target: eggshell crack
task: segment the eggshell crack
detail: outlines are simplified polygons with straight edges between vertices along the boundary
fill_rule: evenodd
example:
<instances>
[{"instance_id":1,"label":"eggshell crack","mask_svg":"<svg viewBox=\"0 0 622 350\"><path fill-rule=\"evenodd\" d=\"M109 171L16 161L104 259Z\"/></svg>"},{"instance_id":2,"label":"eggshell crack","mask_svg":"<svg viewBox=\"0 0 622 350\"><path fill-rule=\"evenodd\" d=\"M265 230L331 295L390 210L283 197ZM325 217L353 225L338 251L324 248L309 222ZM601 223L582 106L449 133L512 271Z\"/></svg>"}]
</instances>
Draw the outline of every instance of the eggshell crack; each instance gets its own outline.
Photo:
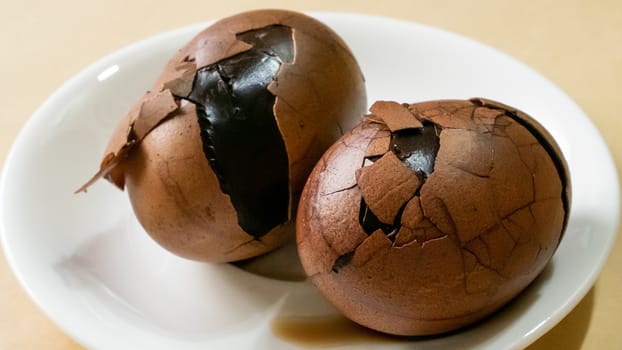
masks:
<instances>
[{"instance_id":1,"label":"eggshell crack","mask_svg":"<svg viewBox=\"0 0 622 350\"><path fill-rule=\"evenodd\" d=\"M405 105L383 101L376 103L362 124L331 147L311 175L302 196L297 224L297 237L301 261L313 282L338 309L355 322L386 333L405 335L437 334L463 327L489 315L517 295L543 270L559 243L567 221L570 196L568 170L557 145L545 129L529 116L513 108L485 99L472 99L467 101L441 100ZM433 126L438 136L439 149L408 140L400 140L402 147L395 148L395 136L405 130L416 130L403 137L420 137L425 134L414 125ZM433 171L421 173L405 164L407 155L425 148L433 160ZM352 185L352 172L356 185L328 195L318 195L317 190L332 185L338 173L342 183ZM382 224L365 220L376 217ZM371 134L362 134L361 130L372 130Z\"/></svg>"}]
</instances>

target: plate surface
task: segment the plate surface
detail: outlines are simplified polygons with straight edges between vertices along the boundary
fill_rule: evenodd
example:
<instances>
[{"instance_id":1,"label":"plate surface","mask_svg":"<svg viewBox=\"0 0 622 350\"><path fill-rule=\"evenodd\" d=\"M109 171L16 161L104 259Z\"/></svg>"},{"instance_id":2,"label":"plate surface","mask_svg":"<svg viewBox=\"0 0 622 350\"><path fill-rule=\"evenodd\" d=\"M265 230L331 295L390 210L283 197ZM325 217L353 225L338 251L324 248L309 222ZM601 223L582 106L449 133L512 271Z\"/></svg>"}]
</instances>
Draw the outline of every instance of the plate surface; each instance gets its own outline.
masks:
<instances>
[{"instance_id":1,"label":"plate surface","mask_svg":"<svg viewBox=\"0 0 622 350\"><path fill-rule=\"evenodd\" d=\"M231 348L291 349L307 346L351 348L430 349L460 348L513 349L523 348L556 324L579 302L593 284L609 252L615 236L619 210L619 192L616 171L606 145L591 122L575 103L553 84L523 64L495 50L465 38L425 26L378 17L349 14L314 13L316 17L335 29L347 42L358 59L367 80L369 100L388 99L407 102L444 98L486 97L520 108L540 121L558 141L570 166L573 196L571 216L565 237L546 271L512 303L487 320L465 330L442 337L401 340L376 335L343 321L308 282L277 280L250 273L235 266L196 263L173 256L152 242L135 220L125 194L102 181L92 187L87 195L73 195L73 191L96 170L104 147L114 125L155 78L171 54L206 24L183 28L142 41L103 58L66 83L33 115L18 137L6 161L0 184L0 225L6 257L25 290L53 321L83 345L92 348L131 349L180 349Z\"/></svg>"}]
</instances>

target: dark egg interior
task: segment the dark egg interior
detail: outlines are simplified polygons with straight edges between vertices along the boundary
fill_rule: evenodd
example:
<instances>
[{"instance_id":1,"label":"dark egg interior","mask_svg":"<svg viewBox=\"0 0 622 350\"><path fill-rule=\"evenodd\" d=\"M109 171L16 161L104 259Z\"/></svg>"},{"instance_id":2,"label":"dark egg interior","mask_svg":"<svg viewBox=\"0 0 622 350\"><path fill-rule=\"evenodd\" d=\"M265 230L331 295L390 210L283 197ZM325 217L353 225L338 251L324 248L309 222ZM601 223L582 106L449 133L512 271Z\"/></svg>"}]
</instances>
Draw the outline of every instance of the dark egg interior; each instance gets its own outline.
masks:
<instances>
[{"instance_id":1,"label":"dark egg interior","mask_svg":"<svg viewBox=\"0 0 622 350\"><path fill-rule=\"evenodd\" d=\"M273 107L276 98L268 89L268 85L275 79L282 62L291 63L294 56L291 28L279 24L237 34L238 39L253 45L251 49L198 70L188 100L195 103L200 126L204 153L218 178L222 192L229 195L236 211L239 226L251 236L259 238L278 225L287 221L289 217L289 182L287 150L275 118Z\"/></svg>"}]
</instances>

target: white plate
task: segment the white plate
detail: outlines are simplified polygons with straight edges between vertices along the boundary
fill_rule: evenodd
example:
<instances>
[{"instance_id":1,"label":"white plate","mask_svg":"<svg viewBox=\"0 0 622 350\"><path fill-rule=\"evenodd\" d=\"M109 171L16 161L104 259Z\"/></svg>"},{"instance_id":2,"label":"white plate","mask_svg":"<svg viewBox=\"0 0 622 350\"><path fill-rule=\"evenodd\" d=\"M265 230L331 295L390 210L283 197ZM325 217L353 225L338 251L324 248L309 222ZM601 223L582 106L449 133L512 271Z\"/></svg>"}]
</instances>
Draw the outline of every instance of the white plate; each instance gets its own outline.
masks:
<instances>
[{"instance_id":1,"label":"white plate","mask_svg":"<svg viewBox=\"0 0 622 350\"><path fill-rule=\"evenodd\" d=\"M205 25L187 27L142 41L105 57L66 83L34 114L17 139L7 159L0 185L0 220L5 254L25 290L49 317L76 340L88 347L116 349L169 349L242 348L285 349L296 348L302 343L282 338L300 332L327 332L324 338L309 339L307 345L342 346L349 348L412 348L425 349L452 348L513 349L526 346L556 324L578 303L595 281L615 237L619 208L618 181L612 158L594 126L572 100L550 82L526 66L501 53L466 38L421 25L371 16L320 13L315 15L335 29L352 48L366 76L370 100L391 99L406 102L443 98L488 97L520 108L537 118L557 138L570 166L573 190L572 212L566 234L549 267L524 294L499 313L476 326L444 337L401 340L373 336L356 328L344 329L332 320L335 312L307 282L278 281L248 273L231 265L202 264L177 258L153 243L136 222L124 193L101 181L84 196L71 193L97 169L101 153L114 124L151 83L169 56ZM272 320L288 320L294 316L309 321L285 331ZM341 337L329 332L340 328Z\"/></svg>"}]
</instances>

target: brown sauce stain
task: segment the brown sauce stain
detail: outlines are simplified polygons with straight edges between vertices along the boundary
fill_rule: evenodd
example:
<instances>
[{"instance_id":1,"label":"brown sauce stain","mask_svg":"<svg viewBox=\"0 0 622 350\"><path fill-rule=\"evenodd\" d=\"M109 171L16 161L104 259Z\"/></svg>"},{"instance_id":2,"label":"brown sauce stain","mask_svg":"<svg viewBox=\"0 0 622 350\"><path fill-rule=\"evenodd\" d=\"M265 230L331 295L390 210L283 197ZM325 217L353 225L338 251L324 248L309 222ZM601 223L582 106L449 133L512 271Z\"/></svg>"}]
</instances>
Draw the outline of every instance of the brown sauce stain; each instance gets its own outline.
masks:
<instances>
[{"instance_id":1,"label":"brown sauce stain","mask_svg":"<svg viewBox=\"0 0 622 350\"><path fill-rule=\"evenodd\" d=\"M274 335L280 339L299 346L306 347L321 348L331 346L341 346L350 344L367 343L386 344L400 342L409 342L413 340L408 337L401 337L384 334L361 326L349 320L343 316L333 315L329 316L313 316L309 317L295 316L277 316L271 323L271 329Z\"/></svg>"}]
</instances>

